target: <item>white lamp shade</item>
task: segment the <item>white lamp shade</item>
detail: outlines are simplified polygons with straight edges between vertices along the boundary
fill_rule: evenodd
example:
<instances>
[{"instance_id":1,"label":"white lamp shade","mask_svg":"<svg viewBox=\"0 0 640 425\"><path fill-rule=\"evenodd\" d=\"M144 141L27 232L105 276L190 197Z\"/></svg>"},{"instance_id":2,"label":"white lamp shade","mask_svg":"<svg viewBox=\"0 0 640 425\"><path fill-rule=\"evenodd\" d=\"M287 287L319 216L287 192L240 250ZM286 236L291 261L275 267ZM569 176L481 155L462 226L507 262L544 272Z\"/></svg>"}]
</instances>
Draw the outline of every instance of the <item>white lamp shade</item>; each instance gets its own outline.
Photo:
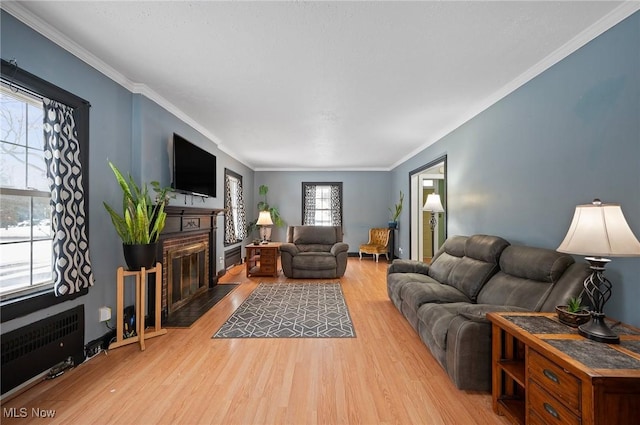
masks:
<instances>
[{"instance_id":1,"label":"white lamp shade","mask_svg":"<svg viewBox=\"0 0 640 425\"><path fill-rule=\"evenodd\" d=\"M258 219L256 223L258 225L273 225L273 220L272 222L270 211L260 211Z\"/></svg>"},{"instance_id":2,"label":"white lamp shade","mask_svg":"<svg viewBox=\"0 0 640 425\"><path fill-rule=\"evenodd\" d=\"M640 244L627 223L622 212L620 205L616 204L602 204L594 201L594 204L580 205L576 207L572 222L565 238L556 251L588 256L613 257L629 257L640 256Z\"/></svg>"},{"instance_id":3,"label":"white lamp shade","mask_svg":"<svg viewBox=\"0 0 640 425\"><path fill-rule=\"evenodd\" d=\"M424 211L430 211L435 213L439 213L444 212L444 209L441 202L440 195L435 193L432 193L427 196L427 198L423 208Z\"/></svg>"}]
</instances>

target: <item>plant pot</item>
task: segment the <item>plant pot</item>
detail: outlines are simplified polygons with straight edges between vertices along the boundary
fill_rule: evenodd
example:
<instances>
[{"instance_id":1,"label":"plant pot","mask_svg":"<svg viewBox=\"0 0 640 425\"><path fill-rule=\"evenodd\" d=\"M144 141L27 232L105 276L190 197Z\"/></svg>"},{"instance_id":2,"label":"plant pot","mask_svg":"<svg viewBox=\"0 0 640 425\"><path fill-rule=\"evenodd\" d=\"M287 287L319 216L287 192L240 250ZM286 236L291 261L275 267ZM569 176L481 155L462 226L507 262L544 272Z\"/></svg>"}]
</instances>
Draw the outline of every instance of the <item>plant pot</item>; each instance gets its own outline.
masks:
<instances>
[{"instance_id":1,"label":"plant pot","mask_svg":"<svg viewBox=\"0 0 640 425\"><path fill-rule=\"evenodd\" d=\"M389 221L388 224L388 228L392 228L393 229L397 228L398 222L396 221Z\"/></svg>"},{"instance_id":2,"label":"plant pot","mask_svg":"<svg viewBox=\"0 0 640 425\"><path fill-rule=\"evenodd\" d=\"M157 243L150 244L137 244L131 245L123 244L123 251L126 263L129 269L133 271L143 268L148 269L155 266L156 258L156 253Z\"/></svg>"},{"instance_id":3,"label":"plant pot","mask_svg":"<svg viewBox=\"0 0 640 425\"><path fill-rule=\"evenodd\" d=\"M568 311L568 307L565 305L560 306L556 306L556 311L558 315L558 318L562 323L572 327L576 327L589 321L591 317L590 312L586 310L582 310L578 312L574 313Z\"/></svg>"}]
</instances>

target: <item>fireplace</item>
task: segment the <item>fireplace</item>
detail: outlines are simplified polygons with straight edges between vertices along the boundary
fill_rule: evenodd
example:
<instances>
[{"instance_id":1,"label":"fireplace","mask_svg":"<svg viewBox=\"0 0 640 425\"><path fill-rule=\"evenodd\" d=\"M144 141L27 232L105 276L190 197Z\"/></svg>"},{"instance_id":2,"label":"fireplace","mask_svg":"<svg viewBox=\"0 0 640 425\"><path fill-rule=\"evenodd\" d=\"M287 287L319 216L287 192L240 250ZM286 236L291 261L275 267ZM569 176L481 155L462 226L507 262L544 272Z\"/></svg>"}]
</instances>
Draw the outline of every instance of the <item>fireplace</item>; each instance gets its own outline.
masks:
<instances>
[{"instance_id":1,"label":"fireplace","mask_svg":"<svg viewBox=\"0 0 640 425\"><path fill-rule=\"evenodd\" d=\"M223 210L215 209L187 208L168 206L166 210L167 216L165 227L160 236L158 247L158 257L162 263L162 298L161 303L163 320L194 298L217 284L217 276L215 267L216 251L216 218ZM155 302L155 291L148 291L150 305ZM150 316L150 322L155 319Z\"/></svg>"},{"instance_id":2,"label":"fireplace","mask_svg":"<svg viewBox=\"0 0 640 425\"><path fill-rule=\"evenodd\" d=\"M169 315L184 305L193 298L205 291L209 285L209 269L208 265L209 249L208 240L203 242L191 244L185 246L181 244L176 246L172 244L165 248L166 256L166 266L162 267L167 270L165 274L167 283L166 304Z\"/></svg>"}]
</instances>

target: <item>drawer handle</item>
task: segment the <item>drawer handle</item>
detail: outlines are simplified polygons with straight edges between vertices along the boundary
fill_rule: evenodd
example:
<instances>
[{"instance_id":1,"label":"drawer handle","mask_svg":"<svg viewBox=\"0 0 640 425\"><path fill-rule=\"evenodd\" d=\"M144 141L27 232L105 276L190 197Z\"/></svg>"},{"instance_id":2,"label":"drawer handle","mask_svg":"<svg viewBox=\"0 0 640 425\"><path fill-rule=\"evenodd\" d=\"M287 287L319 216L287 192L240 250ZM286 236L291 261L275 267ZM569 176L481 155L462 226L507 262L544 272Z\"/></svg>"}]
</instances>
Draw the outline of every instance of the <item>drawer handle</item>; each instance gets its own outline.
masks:
<instances>
[{"instance_id":1,"label":"drawer handle","mask_svg":"<svg viewBox=\"0 0 640 425\"><path fill-rule=\"evenodd\" d=\"M559 414L552 406L545 402L544 404L543 402L543 406L546 411L555 418L559 420L560 419Z\"/></svg>"},{"instance_id":2,"label":"drawer handle","mask_svg":"<svg viewBox=\"0 0 640 425\"><path fill-rule=\"evenodd\" d=\"M555 374L551 371L547 369L544 369L543 372L544 375L549 379L557 384L559 384L559 380L556 374Z\"/></svg>"}]
</instances>

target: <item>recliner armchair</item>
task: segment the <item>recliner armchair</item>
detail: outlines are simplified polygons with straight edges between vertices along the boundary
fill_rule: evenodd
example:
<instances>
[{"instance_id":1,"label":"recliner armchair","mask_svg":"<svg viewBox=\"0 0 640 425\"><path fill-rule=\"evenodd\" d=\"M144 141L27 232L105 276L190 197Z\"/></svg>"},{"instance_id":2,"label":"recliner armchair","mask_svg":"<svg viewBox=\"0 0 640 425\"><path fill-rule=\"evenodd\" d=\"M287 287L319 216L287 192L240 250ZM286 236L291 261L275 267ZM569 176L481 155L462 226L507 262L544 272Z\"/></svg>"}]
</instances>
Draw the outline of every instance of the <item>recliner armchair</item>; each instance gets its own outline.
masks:
<instances>
[{"instance_id":1,"label":"recliner armchair","mask_svg":"<svg viewBox=\"0 0 640 425\"><path fill-rule=\"evenodd\" d=\"M292 278L335 278L343 276L346 270L348 251L348 244L343 242L343 235L341 226L301 226L288 226L286 242L280 246L282 270L285 276Z\"/></svg>"}]
</instances>

